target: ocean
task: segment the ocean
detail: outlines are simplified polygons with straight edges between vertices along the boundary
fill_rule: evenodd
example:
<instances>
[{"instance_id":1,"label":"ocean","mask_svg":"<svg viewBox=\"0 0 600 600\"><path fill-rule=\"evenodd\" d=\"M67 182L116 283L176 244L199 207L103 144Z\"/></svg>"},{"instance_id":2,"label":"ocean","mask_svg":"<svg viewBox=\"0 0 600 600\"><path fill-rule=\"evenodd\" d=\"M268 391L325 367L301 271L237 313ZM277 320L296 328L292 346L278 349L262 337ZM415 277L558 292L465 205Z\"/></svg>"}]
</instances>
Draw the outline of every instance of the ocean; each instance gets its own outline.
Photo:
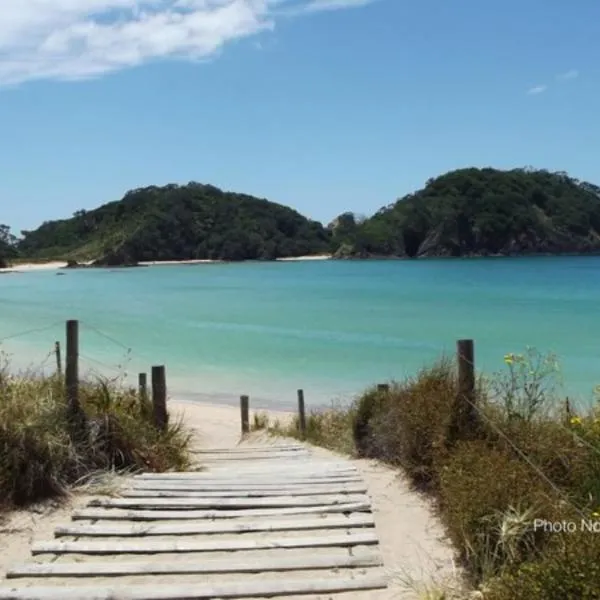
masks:
<instances>
[{"instance_id":1,"label":"ocean","mask_svg":"<svg viewBox=\"0 0 600 600\"><path fill-rule=\"evenodd\" d=\"M443 355L453 356L458 338L475 339L476 368L490 374L504 368L503 355L533 346L542 353L555 352L560 359L564 392L582 403L592 402L592 390L600 381L600 257L539 257L531 258L433 259L409 261L310 261L185 265L122 269L99 269L60 271L40 271L0 276L0 350L8 355L12 369L55 369L54 340L64 341L66 319L79 319L81 373L123 378L134 384L140 371L149 372L152 365L166 364L168 394L181 399L228 403L237 402L240 394L249 394L254 407L289 409L295 403L297 388L304 389L308 407L347 401L371 384L407 377Z\"/></svg>"}]
</instances>

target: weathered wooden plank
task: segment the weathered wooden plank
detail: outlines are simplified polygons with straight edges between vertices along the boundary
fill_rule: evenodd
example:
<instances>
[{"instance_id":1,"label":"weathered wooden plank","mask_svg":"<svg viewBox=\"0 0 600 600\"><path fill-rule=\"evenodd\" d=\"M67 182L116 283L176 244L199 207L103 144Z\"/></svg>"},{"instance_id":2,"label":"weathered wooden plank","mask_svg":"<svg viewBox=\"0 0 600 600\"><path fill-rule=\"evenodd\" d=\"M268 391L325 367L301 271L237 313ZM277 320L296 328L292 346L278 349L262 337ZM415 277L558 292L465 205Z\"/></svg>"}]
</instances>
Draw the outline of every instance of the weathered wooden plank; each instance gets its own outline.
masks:
<instances>
[{"instance_id":1,"label":"weathered wooden plank","mask_svg":"<svg viewBox=\"0 0 600 600\"><path fill-rule=\"evenodd\" d=\"M290 495L290 496L307 495L362 493L367 493L367 486L361 483L355 484L329 485L317 485L305 484L301 486L293 486L283 485L279 487L271 486L264 488L259 487L255 488L251 486L246 487L216 486L210 486L187 483L148 483L136 482L127 490L162 491L175 491L195 492L199 495L206 497L260 497Z\"/></svg>"},{"instance_id":2,"label":"weathered wooden plank","mask_svg":"<svg viewBox=\"0 0 600 600\"><path fill-rule=\"evenodd\" d=\"M272 445L250 446L243 445L230 448L201 448L193 449L192 452L196 454L225 454L250 453L266 452L267 453L275 451L278 452L285 452L308 451L307 447L300 445Z\"/></svg>"},{"instance_id":3,"label":"weathered wooden plank","mask_svg":"<svg viewBox=\"0 0 600 600\"><path fill-rule=\"evenodd\" d=\"M215 498L177 497L160 497L161 492L157 492L157 497L98 498L90 501L89 506L111 506L130 507L153 504L160 505L161 501L165 505L182 506L188 506L196 508L212 508L216 509L223 508L280 508L302 506L317 506L329 504L342 504L358 502L369 502L366 495L340 495L306 496L294 498L284 497L260 498L225 498L221 497Z\"/></svg>"},{"instance_id":4,"label":"weathered wooden plank","mask_svg":"<svg viewBox=\"0 0 600 600\"><path fill-rule=\"evenodd\" d=\"M309 463L302 465L295 466L286 461L286 463L275 462L270 465L263 462L249 463L242 464L238 461L225 464L208 463L209 471L211 475L224 475L231 474L232 470L236 469L242 474L246 475L251 474L279 474L285 476L289 474L292 476L302 475L317 476L341 475L355 474L359 471L354 467L325 467L314 466Z\"/></svg>"},{"instance_id":5,"label":"weathered wooden plank","mask_svg":"<svg viewBox=\"0 0 600 600\"><path fill-rule=\"evenodd\" d=\"M311 480L309 479L297 481L293 480L288 481L268 482L244 481L240 483L239 479L222 481L201 481L190 479L173 479L169 480L159 479L137 479L129 482L131 486L137 489L198 489L204 491L248 491L281 490L301 490L307 487L314 487L320 490L332 488L351 489L365 487L364 481Z\"/></svg>"},{"instance_id":6,"label":"weathered wooden plank","mask_svg":"<svg viewBox=\"0 0 600 600\"><path fill-rule=\"evenodd\" d=\"M233 471L212 471L204 475L197 475L190 473L147 473L143 475L136 475L133 479L158 479L170 481L170 480L187 479L194 481L231 482L250 483L254 482L273 483L285 483L297 481L316 480L354 480L360 477L360 473L356 471L332 472L315 472L309 473L294 471L265 471L249 473L245 471Z\"/></svg>"},{"instance_id":7,"label":"weathered wooden plank","mask_svg":"<svg viewBox=\"0 0 600 600\"><path fill-rule=\"evenodd\" d=\"M311 594L325 594L348 591L385 589L388 585L386 576L369 574L318 580L276 580L270 581L260 580L207 584L115 586L106 587L98 586L64 587L5 587L0 589L0 600L204 600L217 598L226 599Z\"/></svg>"},{"instance_id":8,"label":"weathered wooden plank","mask_svg":"<svg viewBox=\"0 0 600 600\"><path fill-rule=\"evenodd\" d=\"M374 545L378 543L377 535L373 532L362 532L358 533L317 537L275 538L248 540L239 538L228 540L218 539L198 541L188 541L182 540L165 541L147 540L125 541L118 540L102 542L90 541L55 541L35 543L32 547L32 554L91 554L96 555L119 554L193 553L198 552L273 549L340 547L349 547L359 545Z\"/></svg>"},{"instance_id":9,"label":"weathered wooden plank","mask_svg":"<svg viewBox=\"0 0 600 600\"><path fill-rule=\"evenodd\" d=\"M292 476L284 477L260 476L252 477L245 476L241 474L238 478L231 474L227 477L219 477L215 476L198 478L194 477L136 477L133 481L166 482L188 482L197 484L249 486L250 485L270 486L291 485L299 485L308 484L312 485L354 483L363 481L362 477L358 475L320 477L316 478L299 475L297 478Z\"/></svg>"},{"instance_id":10,"label":"weathered wooden plank","mask_svg":"<svg viewBox=\"0 0 600 600\"><path fill-rule=\"evenodd\" d=\"M109 525L102 523L98 525L74 525L57 527L54 532L56 537L70 536L75 537L136 537L153 536L215 534L290 531L340 529L347 529L367 527L374 527L374 520L371 514L358 514L346 516L332 515L309 519L275 520L241 520L231 521L188 523L160 524L125 524Z\"/></svg>"},{"instance_id":11,"label":"weathered wooden plank","mask_svg":"<svg viewBox=\"0 0 600 600\"><path fill-rule=\"evenodd\" d=\"M72 515L72 520L140 521L175 520L220 519L234 520L245 517L276 517L294 515L325 514L332 514L362 512L370 512L371 508L370 503L365 502L361 503L354 503L308 507L269 509L224 510L128 510L117 508L87 508L75 511Z\"/></svg>"},{"instance_id":12,"label":"weathered wooden plank","mask_svg":"<svg viewBox=\"0 0 600 600\"><path fill-rule=\"evenodd\" d=\"M301 501L308 497L313 498L317 496L323 496L326 498L336 496L354 497L358 494L363 494L367 491L362 489L362 492L347 492L343 491L331 493L327 492L321 493L314 490L309 490L309 493L300 494L293 492L285 492L282 494L276 494L260 492L249 492L245 494L216 492L205 492L201 490L176 490L162 489L158 490L136 489L125 489L120 492L120 496L124 497L143 498L201 498L219 503L220 506L223 501L246 500L254 500L262 505L263 500L268 503L273 502L279 502L279 500L285 498L286 502L285 507L291 505L287 502L296 499ZM258 507L254 503L252 507Z\"/></svg>"},{"instance_id":13,"label":"weathered wooden plank","mask_svg":"<svg viewBox=\"0 0 600 600\"><path fill-rule=\"evenodd\" d=\"M246 573L279 572L290 571L319 570L338 568L359 568L380 567L384 565L380 555L375 553L366 553L360 556L351 556L346 553L322 555L308 555L295 557L259 558L247 557L243 559L235 558L201 561L190 563L174 561L149 562L145 561L130 562L86 563L31 563L15 567L7 573L6 578L65 577L86 577L143 575Z\"/></svg>"},{"instance_id":14,"label":"weathered wooden plank","mask_svg":"<svg viewBox=\"0 0 600 600\"><path fill-rule=\"evenodd\" d=\"M236 462L257 461L273 461L277 460L294 461L306 461L311 459L311 455L307 451L302 452L298 451L292 453L288 452L284 453L248 453L246 454L240 453L232 455L224 454L205 454L201 455L201 459L202 463L223 461L226 462L232 461Z\"/></svg>"}]
</instances>

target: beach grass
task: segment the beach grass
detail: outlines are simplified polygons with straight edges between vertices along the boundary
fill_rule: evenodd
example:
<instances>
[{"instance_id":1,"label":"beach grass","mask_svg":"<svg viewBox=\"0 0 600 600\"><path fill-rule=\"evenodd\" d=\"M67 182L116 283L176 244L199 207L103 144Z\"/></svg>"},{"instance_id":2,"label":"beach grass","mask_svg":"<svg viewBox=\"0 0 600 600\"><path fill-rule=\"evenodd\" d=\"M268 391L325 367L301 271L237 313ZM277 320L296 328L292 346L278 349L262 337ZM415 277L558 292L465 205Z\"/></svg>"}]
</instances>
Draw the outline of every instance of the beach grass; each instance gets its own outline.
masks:
<instances>
[{"instance_id":1,"label":"beach grass","mask_svg":"<svg viewBox=\"0 0 600 600\"><path fill-rule=\"evenodd\" d=\"M159 432L152 423L147 408L142 404L136 391L102 379L82 381L80 385L80 398L85 417L85 434L74 435L73 422L66 408L64 383L62 378L27 371L11 376L5 363L0 371L0 509L6 510L49 498L65 496L73 486L82 484L102 472L184 470L189 464L190 435L180 422L170 423L165 432Z\"/></svg>"},{"instance_id":2,"label":"beach grass","mask_svg":"<svg viewBox=\"0 0 600 600\"><path fill-rule=\"evenodd\" d=\"M471 587L488 600L585 600L600 599L600 414L597 406L575 413L558 394L556 358L529 349L523 354L506 354L504 368L495 375L477 380L475 399L477 423L471 431L459 433L450 426L458 392L455 363L445 359L402 382L391 382L388 390L368 389L350 405L312 413L308 418L305 440L332 450L380 460L405 472L414 486L432 497L440 518L456 550ZM278 423L268 425L272 433L301 438L297 420L285 425Z\"/></svg>"}]
</instances>

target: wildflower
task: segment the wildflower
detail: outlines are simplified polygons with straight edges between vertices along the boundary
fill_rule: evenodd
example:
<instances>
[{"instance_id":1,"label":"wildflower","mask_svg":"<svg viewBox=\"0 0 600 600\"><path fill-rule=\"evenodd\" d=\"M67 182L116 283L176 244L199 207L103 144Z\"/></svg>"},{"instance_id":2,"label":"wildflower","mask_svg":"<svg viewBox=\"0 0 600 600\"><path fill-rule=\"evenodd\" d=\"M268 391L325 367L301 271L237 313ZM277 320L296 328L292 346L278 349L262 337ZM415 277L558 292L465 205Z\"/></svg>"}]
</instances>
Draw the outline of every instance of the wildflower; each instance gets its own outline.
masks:
<instances>
[{"instance_id":1,"label":"wildflower","mask_svg":"<svg viewBox=\"0 0 600 600\"><path fill-rule=\"evenodd\" d=\"M577 416L573 416L572 418L571 416L570 423L573 425L579 425L582 423L582 419L581 418Z\"/></svg>"},{"instance_id":2,"label":"wildflower","mask_svg":"<svg viewBox=\"0 0 600 600\"><path fill-rule=\"evenodd\" d=\"M514 360L514 355L511 353L504 355L504 362L508 365L509 365L513 364Z\"/></svg>"},{"instance_id":3,"label":"wildflower","mask_svg":"<svg viewBox=\"0 0 600 600\"><path fill-rule=\"evenodd\" d=\"M595 518L599 518L600 516L600 512L596 511L595 511L591 513L591 516Z\"/></svg>"}]
</instances>

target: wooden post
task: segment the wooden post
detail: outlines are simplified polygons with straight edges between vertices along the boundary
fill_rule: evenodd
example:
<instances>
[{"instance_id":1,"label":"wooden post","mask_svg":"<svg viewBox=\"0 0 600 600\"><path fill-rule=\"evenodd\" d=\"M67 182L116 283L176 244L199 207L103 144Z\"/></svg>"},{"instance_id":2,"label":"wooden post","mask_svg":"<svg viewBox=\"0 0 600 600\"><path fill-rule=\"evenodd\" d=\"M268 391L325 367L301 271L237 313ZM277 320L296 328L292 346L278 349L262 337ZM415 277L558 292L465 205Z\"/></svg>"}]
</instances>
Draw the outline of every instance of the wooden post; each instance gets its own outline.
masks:
<instances>
[{"instance_id":1,"label":"wooden post","mask_svg":"<svg viewBox=\"0 0 600 600\"><path fill-rule=\"evenodd\" d=\"M240 398L241 420L241 426L242 434L249 433L250 429L249 416L249 396L243 394Z\"/></svg>"},{"instance_id":2,"label":"wooden post","mask_svg":"<svg viewBox=\"0 0 600 600\"><path fill-rule=\"evenodd\" d=\"M459 439L469 439L476 433L479 420L477 412L475 393L474 340L466 339L457 341L458 383L457 395L449 439L450 443Z\"/></svg>"},{"instance_id":3,"label":"wooden post","mask_svg":"<svg viewBox=\"0 0 600 600\"><path fill-rule=\"evenodd\" d=\"M138 392L141 399L147 399L147 373L139 373L138 378Z\"/></svg>"},{"instance_id":4,"label":"wooden post","mask_svg":"<svg viewBox=\"0 0 600 600\"><path fill-rule=\"evenodd\" d=\"M66 355L65 378L65 386L67 406L67 412L71 428L70 434L74 440L84 442L87 435L87 427L85 414L80 404L79 395L79 322L76 320L68 320L66 323Z\"/></svg>"},{"instance_id":5,"label":"wooden post","mask_svg":"<svg viewBox=\"0 0 600 600\"><path fill-rule=\"evenodd\" d=\"M68 320L66 323L66 359L65 382L67 401L69 412L73 414L77 413L80 409L79 402L79 367L78 363L79 351L79 324L77 320Z\"/></svg>"},{"instance_id":6,"label":"wooden post","mask_svg":"<svg viewBox=\"0 0 600 600\"><path fill-rule=\"evenodd\" d=\"M55 352L57 369L57 373L59 376L62 375L62 366L61 353L60 342L56 340L55 345Z\"/></svg>"},{"instance_id":7,"label":"wooden post","mask_svg":"<svg viewBox=\"0 0 600 600\"><path fill-rule=\"evenodd\" d=\"M165 366L153 366L151 370L152 397L153 409L154 423L157 429L161 431L165 431L168 424L168 416L166 403L167 399L166 376Z\"/></svg>"},{"instance_id":8,"label":"wooden post","mask_svg":"<svg viewBox=\"0 0 600 600\"><path fill-rule=\"evenodd\" d=\"M140 404L140 409L141 415L145 418L149 416L147 412L148 391L147 388L147 373L138 373L138 393Z\"/></svg>"},{"instance_id":9,"label":"wooden post","mask_svg":"<svg viewBox=\"0 0 600 600\"><path fill-rule=\"evenodd\" d=\"M306 417L305 408L304 393L302 389L297 390L298 402L298 406L299 422L298 420L299 428L299 432L302 439L305 439L306 435Z\"/></svg>"}]
</instances>

